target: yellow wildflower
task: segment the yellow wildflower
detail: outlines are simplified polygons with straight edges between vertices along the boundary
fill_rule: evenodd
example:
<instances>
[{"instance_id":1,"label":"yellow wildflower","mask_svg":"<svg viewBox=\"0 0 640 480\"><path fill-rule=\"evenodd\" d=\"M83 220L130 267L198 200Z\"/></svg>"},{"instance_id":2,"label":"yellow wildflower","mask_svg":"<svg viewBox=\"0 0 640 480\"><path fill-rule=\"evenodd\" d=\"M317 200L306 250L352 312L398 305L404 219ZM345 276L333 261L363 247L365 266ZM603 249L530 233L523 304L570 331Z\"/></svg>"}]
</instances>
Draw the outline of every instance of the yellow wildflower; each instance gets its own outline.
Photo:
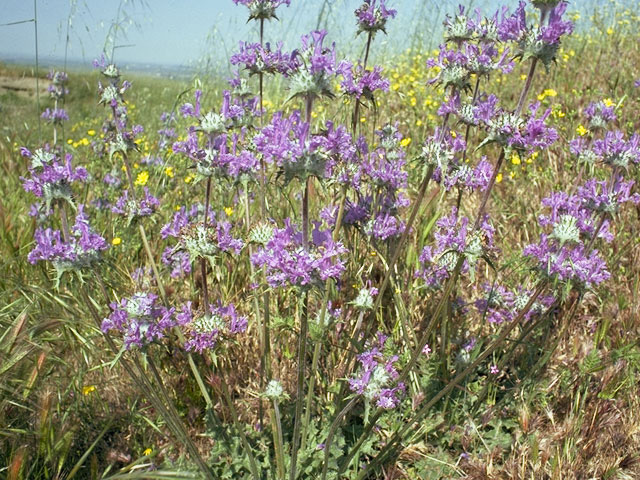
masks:
<instances>
[{"instance_id":1,"label":"yellow wildflower","mask_svg":"<svg viewBox=\"0 0 640 480\"><path fill-rule=\"evenodd\" d=\"M96 390L96 387L92 385L87 385L89 386L84 386L82 390L83 395L87 396Z\"/></svg>"},{"instance_id":2,"label":"yellow wildflower","mask_svg":"<svg viewBox=\"0 0 640 480\"><path fill-rule=\"evenodd\" d=\"M520 165L521 163L521 159L518 153L516 152L515 151L511 157L511 163L514 165Z\"/></svg>"},{"instance_id":3,"label":"yellow wildflower","mask_svg":"<svg viewBox=\"0 0 640 480\"><path fill-rule=\"evenodd\" d=\"M139 173L138 174L136 179L134 183L134 185L139 186L144 186L148 183L149 175L148 171L144 170Z\"/></svg>"},{"instance_id":4,"label":"yellow wildflower","mask_svg":"<svg viewBox=\"0 0 640 480\"><path fill-rule=\"evenodd\" d=\"M588 131L583 125L579 125L576 130L577 133L581 136L585 136L588 132Z\"/></svg>"},{"instance_id":5,"label":"yellow wildflower","mask_svg":"<svg viewBox=\"0 0 640 480\"><path fill-rule=\"evenodd\" d=\"M606 107L611 107L615 105L615 104L611 98L607 98L603 100L603 104L604 103Z\"/></svg>"},{"instance_id":6,"label":"yellow wildflower","mask_svg":"<svg viewBox=\"0 0 640 480\"><path fill-rule=\"evenodd\" d=\"M148 448L143 451L143 455L147 456L151 454L152 453L152 449L150 448Z\"/></svg>"},{"instance_id":7,"label":"yellow wildflower","mask_svg":"<svg viewBox=\"0 0 640 480\"><path fill-rule=\"evenodd\" d=\"M496 183L501 183L503 178L503 177L502 173L498 173L496 177Z\"/></svg>"},{"instance_id":8,"label":"yellow wildflower","mask_svg":"<svg viewBox=\"0 0 640 480\"><path fill-rule=\"evenodd\" d=\"M169 166L165 168L165 173L167 177L172 178L173 178L175 174L172 166Z\"/></svg>"},{"instance_id":9,"label":"yellow wildflower","mask_svg":"<svg viewBox=\"0 0 640 480\"><path fill-rule=\"evenodd\" d=\"M408 137L403 139L402 138L401 143L400 141L402 147L405 148L411 143L412 139Z\"/></svg>"},{"instance_id":10,"label":"yellow wildflower","mask_svg":"<svg viewBox=\"0 0 640 480\"><path fill-rule=\"evenodd\" d=\"M95 136L96 132L94 129L89 129L87 132L88 135L91 136Z\"/></svg>"},{"instance_id":11,"label":"yellow wildflower","mask_svg":"<svg viewBox=\"0 0 640 480\"><path fill-rule=\"evenodd\" d=\"M224 210L227 216L232 216L234 211L233 207L225 207Z\"/></svg>"},{"instance_id":12,"label":"yellow wildflower","mask_svg":"<svg viewBox=\"0 0 640 480\"><path fill-rule=\"evenodd\" d=\"M122 239L119 237L114 237L112 240L112 245L117 246L121 244L122 243Z\"/></svg>"}]
</instances>

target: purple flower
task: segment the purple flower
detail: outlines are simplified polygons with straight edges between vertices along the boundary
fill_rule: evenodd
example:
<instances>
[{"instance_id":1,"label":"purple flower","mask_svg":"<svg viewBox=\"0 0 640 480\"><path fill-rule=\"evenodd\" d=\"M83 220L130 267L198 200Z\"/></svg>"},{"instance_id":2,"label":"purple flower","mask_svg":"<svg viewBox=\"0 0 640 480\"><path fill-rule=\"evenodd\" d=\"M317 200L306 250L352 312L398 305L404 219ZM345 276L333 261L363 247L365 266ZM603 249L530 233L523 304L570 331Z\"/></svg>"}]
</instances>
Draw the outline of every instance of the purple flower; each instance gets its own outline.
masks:
<instances>
[{"instance_id":1,"label":"purple flower","mask_svg":"<svg viewBox=\"0 0 640 480\"><path fill-rule=\"evenodd\" d=\"M294 178L303 180L311 176L321 178L325 177L340 160L354 154L350 137L343 126L335 129L331 123L327 123L327 131L325 135L312 135L310 125L306 122L302 121L300 112L296 110L288 117L284 117L280 111L276 113L269 124L262 129L253 139L256 150L267 163L274 163L280 167L286 184Z\"/></svg>"},{"instance_id":2,"label":"purple flower","mask_svg":"<svg viewBox=\"0 0 640 480\"><path fill-rule=\"evenodd\" d=\"M71 154L66 154L63 163L56 154L44 149L37 149L33 153L22 147L21 154L31 160L29 170L30 178L21 177L25 191L33 193L36 197L44 199L46 208L50 209L53 202L57 200L65 200L71 203L72 199L71 183L76 182L85 182L88 178L88 171L82 167L73 168L71 162L73 158Z\"/></svg>"},{"instance_id":3,"label":"purple flower","mask_svg":"<svg viewBox=\"0 0 640 480\"><path fill-rule=\"evenodd\" d=\"M139 199L130 198L129 190L125 190L111 209L113 213L119 214L127 217L128 224L140 218L152 215L160 205L160 201L155 197L149 193L149 189L144 186L144 196Z\"/></svg>"},{"instance_id":4,"label":"purple flower","mask_svg":"<svg viewBox=\"0 0 640 480\"><path fill-rule=\"evenodd\" d=\"M437 229L435 233L435 246L425 246L419 258L421 268L415 275L422 278L428 288L437 289L442 287L444 283L452 274L458 262L462 257L461 273L471 272L472 277L478 260L484 255L488 254L493 248L493 237L495 230L486 217L476 232L470 231L469 219L458 215L457 209L453 207L450 215L442 218L436 223Z\"/></svg>"},{"instance_id":5,"label":"purple flower","mask_svg":"<svg viewBox=\"0 0 640 480\"><path fill-rule=\"evenodd\" d=\"M378 31L386 32L385 28L387 20L390 18L395 18L397 11L386 7L386 0L364 0L363 4L355 10L358 26L358 33L363 32L369 32L374 34Z\"/></svg>"},{"instance_id":6,"label":"purple flower","mask_svg":"<svg viewBox=\"0 0 640 480\"><path fill-rule=\"evenodd\" d=\"M598 139L594 141L592 151L598 159L613 167L628 168L630 163L635 164L640 163L640 135L636 134L632 135L627 141L622 131L607 131L603 139Z\"/></svg>"},{"instance_id":7,"label":"purple flower","mask_svg":"<svg viewBox=\"0 0 640 480\"><path fill-rule=\"evenodd\" d=\"M245 5L249 10L249 19L260 20L269 20L277 17L275 13L276 9L283 4L289 6L291 0L232 0L237 5Z\"/></svg>"},{"instance_id":8,"label":"purple flower","mask_svg":"<svg viewBox=\"0 0 640 480\"><path fill-rule=\"evenodd\" d=\"M481 161L474 167L466 163L459 164L454 161L450 162L448 166L447 171L443 176L440 166L434 172L433 177L435 181L442 183L448 192L455 187L468 189L470 191L478 190L483 192L488 187L489 181L493 172L493 168L490 162L483 156Z\"/></svg>"},{"instance_id":9,"label":"purple flower","mask_svg":"<svg viewBox=\"0 0 640 480\"><path fill-rule=\"evenodd\" d=\"M158 304L158 299L157 295L145 292L138 292L129 297L122 298L119 302L114 302L110 304L112 311L110 315L102 321L101 329L105 334L114 331L122 334L125 348L129 350L135 347L141 348L164 337L167 331L176 325L176 321L173 317L175 308L168 309Z\"/></svg>"},{"instance_id":10,"label":"purple flower","mask_svg":"<svg viewBox=\"0 0 640 480\"><path fill-rule=\"evenodd\" d=\"M243 242L231 235L232 225L226 221L218 221L214 211L209 213L206 227L197 218L200 212L198 206L194 206L188 211L183 207L175 213L172 221L161 228L161 234L163 238L173 237L178 240L174 246L164 252L162 258L164 263L172 268L172 276L190 272L191 268L187 263L184 253L187 253L191 262L198 258L205 258L212 259L223 253L239 254L244 246Z\"/></svg>"},{"instance_id":11,"label":"purple flower","mask_svg":"<svg viewBox=\"0 0 640 480\"><path fill-rule=\"evenodd\" d=\"M252 75L263 73L271 74L280 73L287 76L296 66L291 53L282 52L282 42L276 43L276 49L272 51L270 43L265 43L263 47L258 43L240 42L240 48L239 52L232 55L229 62L233 65L238 65L242 64L247 71Z\"/></svg>"},{"instance_id":12,"label":"purple flower","mask_svg":"<svg viewBox=\"0 0 640 480\"><path fill-rule=\"evenodd\" d=\"M66 271L87 268L96 264L100 259L100 252L108 248L106 241L103 237L91 229L87 216L84 211L84 205L79 205L74 225L70 229L70 236L69 240L64 240L61 231L38 227L34 234L35 246L28 256L28 261L33 264L39 261L51 261L56 269L59 278Z\"/></svg>"},{"instance_id":13,"label":"purple flower","mask_svg":"<svg viewBox=\"0 0 640 480\"><path fill-rule=\"evenodd\" d=\"M599 128L604 129L609 122L614 122L618 119L615 113L615 105L608 106L602 101L590 103L584 110L583 114L588 121L591 128L597 129Z\"/></svg>"},{"instance_id":14,"label":"purple flower","mask_svg":"<svg viewBox=\"0 0 640 480\"><path fill-rule=\"evenodd\" d=\"M182 305L180 312L176 315L176 319L181 328L186 331L186 341L184 345L185 350L201 353L205 350L213 349L221 338L232 336L246 331L248 323L247 317L238 315L233 304L224 306L219 302L215 304L210 304L207 312L193 312L191 302Z\"/></svg>"},{"instance_id":15,"label":"purple flower","mask_svg":"<svg viewBox=\"0 0 640 480\"><path fill-rule=\"evenodd\" d=\"M551 9L546 8L542 10L541 23L537 28L527 25L525 9L525 2L521 1L515 13L507 18L504 14L498 28L498 35L501 41L514 41L518 43L517 57L526 58L537 58L548 68L555 59L562 37L569 34L573 31L573 23L562 19L567 7L568 3L564 1L559 2Z\"/></svg>"},{"instance_id":16,"label":"purple flower","mask_svg":"<svg viewBox=\"0 0 640 480\"><path fill-rule=\"evenodd\" d=\"M507 11L503 11L502 18L498 26L498 36L501 41L510 41L519 40L526 31L527 30L526 15L526 4L524 1L520 1L518 7L514 13L508 16L506 15Z\"/></svg>"},{"instance_id":17,"label":"purple flower","mask_svg":"<svg viewBox=\"0 0 640 480\"><path fill-rule=\"evenodd\" d=\"M66 86L68 82L68 75L64 72L51 70L47 75L47 77L52 83L46 88L51 97L57 100L64 98L69 92Z\"/></svg>"},{"instance_id":18,"label":"purple flower","mask_svg":"<svg viewBox=\"0 0 640 480\"><path fill-rule=\"evenodd\" d=\"M302 48L292 53L292 67L289 76L290 99L299 96L311 99L322 96L332 97L332 78L337 72L336 51L334 42L329 48L322 44L328 32L322 30L314 31L301 37Z\"/></svg>"},{"instance_id":19,"label":"purple flower","mask_svg":"<svg viewBox=\"0 0 640 480\"><path fill-rule=\"evenodd\" d=\"M329 230L321 231L316 223L312 235L312 242L305 247L302 240L302 234L295 228L287 218L283 229L272 229L270 238L263 239L264 244L252 255L251 260L256 267L264 267L269 285L274 287L287 285L296 287L305 288L323 284L329 279L337 280L345 269L344 262L340 256L348 251L341 243L333 241Z\"/></svg>"},{"instance_id":20,"label":"purple flower","mask_svg":"<svg viewBox=\"0 0 640 480\"><path fill-rule=\"evenodd\" d=\"M373 100L373 93L377 90L388 91L390 83L388 79L383 78L382 73L382 68L376 65L373 69L366 70L360 65L355 66L345 59L338 66L337 70L343 77L341 84L342 89L345 94L360 99L363 95L366 99Z\"/></svg>"},{"instance_id":21,"label":"purple flower","mask_svg":"<svg viewBox=\"0 0 640 480\"><path fill-rule=\"evenodd\" d=\"M69 120L68 114L67 114L66 110L60 108L56 108L52 109L47 108L42 114L41 117L48 122L53 124L60 125L64 122Z\"/></svg>"},{"instance_id":22,"label":"purple flower","mask_svg":"<svg viewBox=\"0 0 640 480\"><path fill-rule=\"evenodd\" d=\"M540 117L536 116L540 108L540 101L529 105L530 114L525 120L515 113L499 110L485 125L488 135L481 145L495 142L506 148L512 148L517 151L530 153L535 150L547 148L558 139L558 133L554 128L547 126L546 122L551 112L550 107Z\"/></svg>"},{"instance_id":23,"label":"purple flower","mask_svg":"<svg viewBox=\"0 0 640 480\"><path fill-rule=\"evenodd\" d=\"M487 321L494 324L508 323L514 320L522 311L529 301L533 292L520 286L517 290L508 289L501 285L495 285L485 284L484 289L486 296L475 301L475 305L481 315L486 316ZM545 313L555 300L553 296L540 296L523 316L526 322Z\"/></svg>"},{"instance_id":24,"label":"purple flower","mask_svg":"<svg viewBox=\"0 0 640 480\"><path fill-rule=\"evenodd\" d=\"M379 332L373 344L369 345L369 349L359 355L358 360L360 364L359 372L353 377L349 379L350 388L353 392L364 396L367 401L375 402L378 407L385 409L392 409L398 406L406 389L404 383L396 383L399 375L395 366L399 356L388 353L393 347L388 340L387 336Z\"/></svg>"},{"instance_id":25,"label":"purple flower","mask_svg":"<svg viewBox=\"0 0 640 480\"><path fill-rule=\"evenodd\" d=\"M539 272L545 277L552 281L561 283L574 282L586 288L602 283L610 278L610 274L604 261L597 250L587 251L582 243L575 245L566 243L562 244L549 236L542 233L539 243L525 246L523 251L524 255L533 259Z\"/></svg>"}]
</instances>

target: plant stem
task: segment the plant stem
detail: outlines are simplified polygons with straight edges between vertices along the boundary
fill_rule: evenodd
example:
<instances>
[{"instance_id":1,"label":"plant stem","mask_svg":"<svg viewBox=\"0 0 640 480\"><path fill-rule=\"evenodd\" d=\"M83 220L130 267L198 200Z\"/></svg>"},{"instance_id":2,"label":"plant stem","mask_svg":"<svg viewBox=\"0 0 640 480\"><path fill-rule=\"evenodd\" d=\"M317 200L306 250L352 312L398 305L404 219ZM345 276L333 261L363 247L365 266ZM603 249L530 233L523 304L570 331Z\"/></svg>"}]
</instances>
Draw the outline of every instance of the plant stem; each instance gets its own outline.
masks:
<instances>
[{"instance_id":1,"label":"plant stem","mask_svg":"<svg viewBox=\"0 0 640 480\"><path fill-rule=\"evenodd\" d=\"M285 480L284 445L282 427L281 416L277 400L273 400L273 411L270 412L273 418L271 420L272 424L275 425L274 436L276 455L276 460L279 480Z\"/></svg>"},{"instance_id":2,"label":"plant stem","mask_svg":"<svg viewBox=\"0 0 640 480\"><path fill-rule=\"evenodd\" d=\"M503 147L495 166L487 188L484 193L474 226L474 230L478 229L483 219L488 200L505 157L505 152ZM523 89L521 92L518 103L514 112L516 115L520 115L531 87L538 60L537 58L533 58Z\"/></svg>"},{"instance_id":3,"label":"plant stem","mask_svg":"<svg viewBox=\"0 0 640 480\"><path fill-rule=\"evenodd\" d=\"M222 379L220 382L223 397L231 414L233 423L238 433L249 460L250 469L255 480L260 480L261 477L253 454L245 433L239 421L239 417L231 398L229 392L226 382Z\"/></svg>"},{"instance_id":4,"label":"plant stem","mask_svg":"<svg viewBox=\"0 0 640 480\"><path fill-rule=\"evenodd\" d=\"M399 258L403 247L409 236L410 232L426 193L427 188L434 171L434 166L430 165L422 182L419 188L418 195L411 210L410 215L404 230L398 242L395 247L384 278L378 290L376 301L372 310L374 316L381 305L383 297L389 282L396 263Z\"/></svg>"},{"instance_id":5,"label":"plant stem","mask_svg":"<svg viewBox=\"0 0 640 480\"><path fill-rule=\"evenodd\" d=\"M533 58L530 67L525 83L525 84L520 96L515 112L518 115L520 115L524 106L527 96L531 87L532 82L535 72L538 60L537 58Z\"/></svg>"},{"instance_id":6,"label":"plant stem","mask_svg":"<svg viewBox=\"0 0 640 480\"><path fill-rule=\"evenodd\" d=\"M174 422L181 427L184 442L186 447L193 459L198 465L203 472L207 472L205 475L209 478L213 479L210 471L206 463L202 458L197 448L190 438L188 434L185 430L176 408L165 387L161 377L152 359L148 355L146 359L155 380L160 390L160 392L168 408L169 413Z\"/></svg>"},{"instance_id":7,"label":"plant stem","mask_svg":"<svg viewBox=\"0 0 640 480\"><path fill-rule=\"evenodd\" d=\"M343 416L345 416L353 407L359 399L359 396L352 398L338 414L335 418L330 427L329 432L327 438L325 442L324 451L324 458L322 474L321 480L326 480L328 469L329 460L330 454L330 450L334 435Z\"/></svg>"},{"instance_id":8,"label":"plant stem","mask_svg":"<svg viewBox=\"0 0 640 480\"><path fill-rule=\"evenodd\" d=\"M394 433L385 446L373 460L358 475L357 480L363 480L374 466L383 462L390 454L395 445L410 428L424 416L434 404L456 387L471 372L500 346L513 330L516 328L542 292L544 286L540 286L535 291L525 306L509 325L501 333L472 363L455 377L441 390L434 396L408 421L404 422L404 426ZM348 460L353 457L351 455Z\"/></svg>"},{"instance_id":9,"label":"plant stem","mask_svg":"<svg viewBox=\"0 0 640 480\"><path fill-rule=\"evenodd\" d=\"M207 262L206 258L202 257L200 259L200 264L202 280L202 289L203 309L206 313L209 308L210 303L209 298L208 286L207 271ZM203 229L207 230L208 219L210 200L211 186L212 180L210 175L207 179L204 210Z\"/></svg>"},{"instance_id":10,"label":"plant stem","mask_svg":"<svg viewBox=\"0 0 640 480\"><path fill-rule=\"evenodd\" d=\"M304 384L306 353L306 340L308 328L308 301L309 299L308 292L304 291L303 296L301 310L300 335L299 333L298 352L297 385L297 389L294 420L294 429L292 439L292 448L289 480L295 480L296 476L296 471L302 419L302 407L304 396Z\"/></svg>"}]
</instances>

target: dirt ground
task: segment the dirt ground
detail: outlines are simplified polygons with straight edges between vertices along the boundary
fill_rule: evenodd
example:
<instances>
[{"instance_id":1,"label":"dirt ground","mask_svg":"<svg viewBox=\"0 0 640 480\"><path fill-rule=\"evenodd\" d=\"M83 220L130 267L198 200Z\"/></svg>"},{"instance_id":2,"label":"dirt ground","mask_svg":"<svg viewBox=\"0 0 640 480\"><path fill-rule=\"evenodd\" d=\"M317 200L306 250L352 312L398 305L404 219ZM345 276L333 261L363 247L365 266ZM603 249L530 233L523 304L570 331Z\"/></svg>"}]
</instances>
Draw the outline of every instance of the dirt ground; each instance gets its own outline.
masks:
<instances>
[{"instance_id":1,"label":"dirt ground","mask_svg":"<svg viewBox=\"0 0 640 480\"><path fill-rule=\"evenodd\" d=\"M0 95L9 92L14 92L20 96L29 97L34 97L36 90L36 78L27 76L17 77L12 76L0 75ZM39 79L39 85L38 85L41 95L46 94L50 81L45 79Z\"/></svg>"}]
</instances>

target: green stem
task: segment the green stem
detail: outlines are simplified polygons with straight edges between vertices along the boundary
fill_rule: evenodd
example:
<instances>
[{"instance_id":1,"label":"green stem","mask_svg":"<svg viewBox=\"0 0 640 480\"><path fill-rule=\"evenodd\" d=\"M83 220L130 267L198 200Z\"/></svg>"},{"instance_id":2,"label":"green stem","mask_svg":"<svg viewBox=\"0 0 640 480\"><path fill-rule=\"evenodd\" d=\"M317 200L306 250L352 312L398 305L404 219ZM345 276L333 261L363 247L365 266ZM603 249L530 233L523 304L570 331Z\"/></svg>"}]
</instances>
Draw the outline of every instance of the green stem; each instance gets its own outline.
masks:
<instances>
[{"instance_id":1,"label":"green stem","mask_svg":"<svg viewBox=\"0 0 640 480\"><path fill-rule=\"evenodd\" d=\"M244 448L248 456L250 469L254 480L260 480L260 474L253 454L245 433L239 421L239 417L231 398L229 392L226 382L222 379L220 382L223 397L231 414L233 423L241 439Z\"/></svg>"},{"instance_id":2,"label":"green stem","mask_svg":"<svg viewBox=\"0 0 640 480\"><path fill-rule=\"evenodd\" d=\"M275 425L274 434L274 438L276 454L276 460L279 480L285 480L284 445L282 427L281 416L277 400L273 400L273 411L269 413L272 415L271 423Z\"/></svg>"},{"instance_id":3,"label":"green stem","mask_svg":"<svg viewBox=\"0 0 640 480\"><path fill-rule=\"evenodd\" d=\"M170 416L177 425L180 425L183 436L183 441L186 447L193 459L207 478L214 479L206 463L201 456L197 448L185 430L179 415L173 401L170 397L168 393L161 377L152 359L147 355L147 363L158 386L161 394L168 408Z\"/></svg>"},{"instance_id":4,"label":"green stem","mask_svg":"<svg viewBox=\"0 0 640 480\"><path fill-rule=\"evenodd\" d=\"M302 419L302 408L304 396L304 384L306 352L306 339L308 331L308 301L309 299L308 292L304 291L303 295L300 328L298 347L297 392L294 417L295 419L292 441L292 449L289 480L295 480L296 476L296 471Z\"/></svg>"},{"instance_id":5,"label":"green stem","mask_svg":"<svg viewBox=\"0 0 640 480\"><path fill-rule=\"evenodd\" d=\"M324 450L324 460L322 474L321 480L326 480L328 469L329 460L330 454L330 450L334 435L342 419L355 405L359 398L360 397L356 396L348 403L345 406L338 414L332 423L330 427L328 435L325 443Z\"/></svg>"},{"instance_id":6,"label":"green stem","mask_svg":"<svg viewBox=\"0 0 640 480\"><path fill-rule=\"evenodd\" d=\"M455 377L441 390L434 396L415 414L413 418L405 422L403 427L396 431L376 457L367 466L358 476L356 480L362 480L366 478L372 468L385 461L395 447L395 445L403 436L415 423L421 421L422 417L427 414L430 408L453 389L473 371L490 355L502 345L504 341L519 324L529 310L542 292L543 286L537 288L525 306L509 325L501 333L472 363Z\"/></svg>"}]
</instances>

